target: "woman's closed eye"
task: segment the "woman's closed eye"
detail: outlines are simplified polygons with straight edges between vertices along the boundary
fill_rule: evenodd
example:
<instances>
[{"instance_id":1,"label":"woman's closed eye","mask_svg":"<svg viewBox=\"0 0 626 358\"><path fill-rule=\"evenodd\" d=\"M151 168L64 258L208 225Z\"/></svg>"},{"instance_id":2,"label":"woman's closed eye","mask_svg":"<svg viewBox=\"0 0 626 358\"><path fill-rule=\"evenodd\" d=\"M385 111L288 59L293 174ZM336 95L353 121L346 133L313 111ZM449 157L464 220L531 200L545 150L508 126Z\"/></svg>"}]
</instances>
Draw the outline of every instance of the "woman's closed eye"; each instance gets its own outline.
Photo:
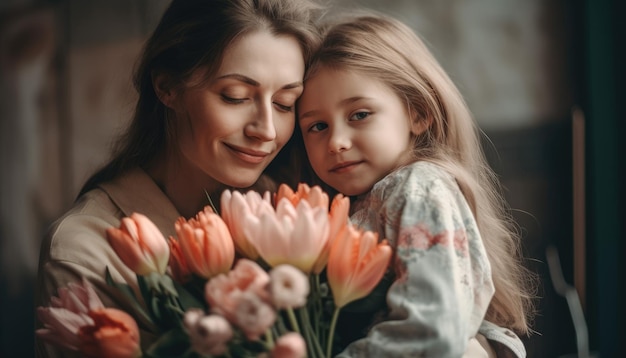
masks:
<instances>
[{"instance_id":1,"label":"woman's closed eye","mask_svg":"<svg viewBox=\"0 0 626 358\"><path fill-rule=\"evenodd\" d=\"M233 97L223 94L221 94L221 97L224 102L231 104L240 104L244 102L247 98L243 97L244 98Z\"/></svg>"},{"instance_id":2,"label":"woman's closed eye","mask_svg":"<svg viewBox=\"0 0 626 358\"><path fill-rule=\"evenodd\" d=\"M280 111L285 112L293 112L294 107L293 103L292 105L288 105L282 104L278 102L273 102L274 104Z\"/></svg>"}]
</instances>

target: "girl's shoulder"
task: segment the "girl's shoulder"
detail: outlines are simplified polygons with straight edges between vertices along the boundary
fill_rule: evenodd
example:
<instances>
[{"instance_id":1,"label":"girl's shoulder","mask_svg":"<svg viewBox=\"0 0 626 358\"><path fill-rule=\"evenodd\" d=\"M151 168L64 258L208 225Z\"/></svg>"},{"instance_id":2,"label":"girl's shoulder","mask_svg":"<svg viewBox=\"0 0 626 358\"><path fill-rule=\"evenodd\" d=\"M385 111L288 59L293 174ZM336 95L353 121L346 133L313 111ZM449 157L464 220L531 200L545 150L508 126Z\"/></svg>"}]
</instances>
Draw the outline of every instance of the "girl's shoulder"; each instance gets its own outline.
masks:
<instances>
[{"instance_id":1,"label":"girl's shoulder","mask_svg":"<svg viewBox=\"0 0 626 358\"><path fill-rule=\"evenodd\" d=\"M372 187L372 193L389 194L389 190L418 192L431 189L442 186L451 189L456 190L457 186L456 182L453 176L443 168L435 163L424 161L417 161L402 167L401 167L389 174Z\"/></svg>"}]
</instances>

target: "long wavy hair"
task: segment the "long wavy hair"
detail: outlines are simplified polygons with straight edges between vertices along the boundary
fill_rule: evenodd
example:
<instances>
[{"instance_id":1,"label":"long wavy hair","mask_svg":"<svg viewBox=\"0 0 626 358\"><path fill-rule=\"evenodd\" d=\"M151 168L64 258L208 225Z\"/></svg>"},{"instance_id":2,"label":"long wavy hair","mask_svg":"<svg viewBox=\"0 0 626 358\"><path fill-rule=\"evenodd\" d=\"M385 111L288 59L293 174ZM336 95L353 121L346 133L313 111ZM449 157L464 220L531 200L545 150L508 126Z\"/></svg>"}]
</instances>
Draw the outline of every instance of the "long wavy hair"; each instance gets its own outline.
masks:
<instances>
[{"instance_id":1,"label":"long wavy hair","mask_svg":"<svg viewBox=\"0 0 626 358\"><path fill-rule=\"evenodd\" d=\"M460 92L424 43L411 28L397 20L381 14L372 13L349 18L326 28L323 42L311 61L306 77L313 76L321 67L353 71L378 80L390 87L407 105L408 113L431 122L427 131L414 138L413 154L415 160L430 161L444 168L454 176L474 214L491 264L495 291L485 319L523 334L528 334L533 312L533 302L536 277L523 266L519 236L501 191L499 181L487 162L480 143L480 132Z\"/></svg>"},{"instance_id":2,"label":"long wavy hair","mask_svg":"<svg viewBox=\"0 0 626 358\"><path fill-rule=\"evenodd\" d=\"M112 179L132 167L147 167L166 150L172 150L177 145L172 124L168 119L167 109L158 98L152 80L161 75L168 79L164 86L172 90L183 88L194 72L199 69L205 70L207 79L219 68L226 48L232 43L246 34L259 30L269 30L272 34L292 36L299 42L306 63L321 39L315 22L321 13L322 7L313 0L173 0L165 12L156 28L146 43L134 73L134 84L138 97L133 118L125 132L119 137L114 146L111 160L87 180L78 196L94 188L100 183ZM284 174L282 167L289 162L290 149L283 149L266 171L269 176Z\"/></svg>"}]
</instances>

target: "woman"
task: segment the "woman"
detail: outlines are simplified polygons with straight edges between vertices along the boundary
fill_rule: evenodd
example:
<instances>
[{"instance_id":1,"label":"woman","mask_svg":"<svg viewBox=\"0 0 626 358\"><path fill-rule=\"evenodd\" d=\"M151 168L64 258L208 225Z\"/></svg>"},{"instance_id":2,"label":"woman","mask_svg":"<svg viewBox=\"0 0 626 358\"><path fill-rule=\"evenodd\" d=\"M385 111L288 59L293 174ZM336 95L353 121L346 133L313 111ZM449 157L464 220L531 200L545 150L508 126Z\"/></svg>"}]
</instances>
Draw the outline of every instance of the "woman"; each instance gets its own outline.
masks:
<instances>
[{"instance_id":1,"label":"woman","mask_svg":"<svg viewBox=\"0 0 626 358\"><path fill-rule=\"evenodd\" d=\"M134 116L127 131L120 139L111 161L87 181L73 207L54 224L41 246L36 306L48 305L50 297L57 294L57 289L85 277L94 285L105 305L133 312L132 307L107 285L104 279L107 267L115 281L137 286L135 274L122 263L106 240L105 228L119 226L122 217L139 212L151 218L166 237L174 234L174 222L180 216L191 217L208 204L207 197L218 198L223 189L256 187L262 190L270 189L279 172L278 165L286 159L276 160L278 168L266 169L291 137L295 123L295 102L303 90L302 82L307 59L319 40L314 23L317 6L306 0L173 0L146 44L134 80L139 96ZM152 327L136 315L144 349L154 340ZM67 355L38 342L38 356Z\"/></svg>"}]
</instances>

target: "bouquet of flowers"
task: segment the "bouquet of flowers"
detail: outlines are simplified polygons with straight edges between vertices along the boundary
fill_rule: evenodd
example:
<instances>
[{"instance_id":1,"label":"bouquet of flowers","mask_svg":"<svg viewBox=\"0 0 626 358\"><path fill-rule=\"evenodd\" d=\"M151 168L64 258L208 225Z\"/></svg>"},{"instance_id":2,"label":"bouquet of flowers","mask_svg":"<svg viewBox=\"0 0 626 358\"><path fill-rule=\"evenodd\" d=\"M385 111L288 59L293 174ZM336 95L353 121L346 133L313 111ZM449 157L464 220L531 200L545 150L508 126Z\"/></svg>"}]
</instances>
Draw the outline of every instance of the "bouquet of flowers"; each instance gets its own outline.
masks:
<instances>
[{"instance_id":1,"label":"bouquet of flowers","mask_svg":"<svg viewBox=\"0 0 626 358\"><path fill-rule=\"evenodd\" d=\"M52 297L50 307L38 307L38 316L45 326L36 335L50 343L74 350L87 357L214 357L331 357L336 323L342 307L369 294L382 278L391 257L391 249L385 240L379 242L377 234L354 227L348 220L349 199L339 194L329 203L329 196L319 188L300 184L295 192L283 183L272 197L268 193L225 191L221 197L221 214L208 207L189 220L180 218L174 223L177 235L166 240L150 219L138 213L122 219L120 226L107 229L107 239L124 263L137 274L138 289L114 281L108 271L104 273L108 283L123 292L135 306L133 314L104 306L88 282L72 283L58 292L58 297ZM152 323L159 337L142 353L137 323L133 317L138 315Z\"/></svg>"}]
</instances>

